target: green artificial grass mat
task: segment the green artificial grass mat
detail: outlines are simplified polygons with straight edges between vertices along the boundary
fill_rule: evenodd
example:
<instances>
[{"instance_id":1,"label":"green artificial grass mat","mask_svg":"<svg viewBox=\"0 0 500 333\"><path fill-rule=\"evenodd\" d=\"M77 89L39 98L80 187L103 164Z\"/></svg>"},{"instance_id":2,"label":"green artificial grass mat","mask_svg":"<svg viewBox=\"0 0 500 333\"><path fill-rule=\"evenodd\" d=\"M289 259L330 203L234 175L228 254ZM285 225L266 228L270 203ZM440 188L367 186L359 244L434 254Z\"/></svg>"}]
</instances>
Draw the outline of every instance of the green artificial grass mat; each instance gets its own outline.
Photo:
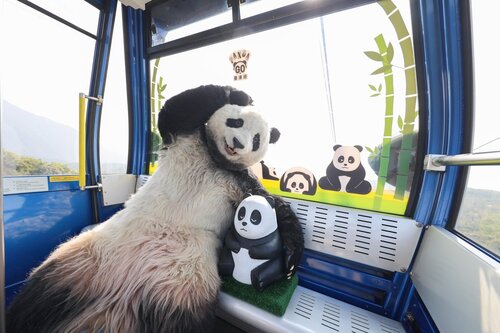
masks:
<instances>
[{"instance_id":1,"label":"green artificial grass mat","mask_svg":"<svg viewBox=\"0 0 500 333\"><path fill-rule=\"evenodd\" d=\"M277 316L283 316L295 289L298 284L298 278L295 274L291 279L281 280L267 287L264 291L260 292L253 288L253 286L244 284L237 281L232 276L222 277L222 291L227 293L244 301L254 305Z\"/></svg>"}]
</instances>

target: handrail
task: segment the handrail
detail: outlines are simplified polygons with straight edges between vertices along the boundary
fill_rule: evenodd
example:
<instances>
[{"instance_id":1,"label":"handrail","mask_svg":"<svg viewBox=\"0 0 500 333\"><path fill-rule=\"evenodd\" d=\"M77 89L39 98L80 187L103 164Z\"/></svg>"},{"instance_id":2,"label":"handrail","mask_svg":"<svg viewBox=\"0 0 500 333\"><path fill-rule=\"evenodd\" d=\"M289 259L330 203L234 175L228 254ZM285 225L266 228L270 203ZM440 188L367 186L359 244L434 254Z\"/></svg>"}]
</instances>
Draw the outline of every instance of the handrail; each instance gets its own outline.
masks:
<instances>
[{"instance_id":1,"label":"handrail","mask_svg":"<svg viewBox=\"0 0 500 333\"><path fill-rule=\"evenodd\" d=\"M95 97L88 96L83 93L79 93L79 186L80 190L83 190L95 188L100 189L100 184L92 186L86 186L86 117L85 100L87 99L95 101L99 104L102 104L103 100L101 96Z\"/></svg>"},{"instance_id":2,"label":"handrail","mask_svg":"<svg viewBox=\"0 0 500 333\"><path fill-rule=\"evenodd\" d=\"M424 160L424 170L433 171L445 171L445 166L468 166L491 165L500 165L500 151L491 151L493 152L476 153L462 154L450 156L444 155L435 155L431 154L426 156Z\"/></svg>"}]
</instances>

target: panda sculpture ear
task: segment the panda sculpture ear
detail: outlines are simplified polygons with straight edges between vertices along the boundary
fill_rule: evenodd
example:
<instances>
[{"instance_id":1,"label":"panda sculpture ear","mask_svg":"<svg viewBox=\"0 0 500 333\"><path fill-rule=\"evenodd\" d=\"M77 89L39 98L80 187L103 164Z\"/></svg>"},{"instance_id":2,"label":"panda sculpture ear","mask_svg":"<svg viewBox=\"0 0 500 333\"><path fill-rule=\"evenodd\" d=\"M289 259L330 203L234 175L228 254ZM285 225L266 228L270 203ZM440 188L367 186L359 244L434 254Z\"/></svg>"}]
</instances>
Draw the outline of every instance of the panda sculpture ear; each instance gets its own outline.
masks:
<instances>
[{"instance_id":1,"label":"panda sculpture ear","mask_svg":"<svg viewBox=\"0 0 500 333\"><path fill-rule=\"evenodd\" d=\"M273 144L277 142L279 138L281 133L280 133L278 129L273 127L270 132L270 138L269 143Z\"/></svg>"},{"instance_id":2,"label":"panda sculpture ear","mask_svg":"<svg viewBox=\"0 0 500 333\"><path fill-rule=\"evenodd\" d=\"M275 201L273 197L271 196L265 196L265 198L268 202L272 208L275 208Z\"/></svg>"},{"instance_id":3,"label":"panda sculpture ear","mask_svg":"<svg viewBox=\"0 0 500 333\"><path fill-rule=\"evenodd\" d=\"M335 145L334 144L333 150L335 151L343 145L337 145L339 144Z\"/></svg>"},{"instance_id":4,"label":"panda sculpture ear","mask_svg":"<svg viewBox=\"0 0 500 333\"><path fill-rule=\"evenodd\" d=\"M229 89L233 89L229 91L229 104L233 104L241 106L247 106L252 104L253 102L252 98L249 95L242 91L236 90L234 88L230 87Z\"/></svg>"},{"instance_id":5,"label":"panda sculpture ear","mask_svg":"<svg viewBox=\"0 0 500 333\"><path fill-rule=\"evenodd\" d=\"M354 147L360 152L364 151L363 150L363 147L359 145L355 145Z\"/></svg>"}]
</instances>

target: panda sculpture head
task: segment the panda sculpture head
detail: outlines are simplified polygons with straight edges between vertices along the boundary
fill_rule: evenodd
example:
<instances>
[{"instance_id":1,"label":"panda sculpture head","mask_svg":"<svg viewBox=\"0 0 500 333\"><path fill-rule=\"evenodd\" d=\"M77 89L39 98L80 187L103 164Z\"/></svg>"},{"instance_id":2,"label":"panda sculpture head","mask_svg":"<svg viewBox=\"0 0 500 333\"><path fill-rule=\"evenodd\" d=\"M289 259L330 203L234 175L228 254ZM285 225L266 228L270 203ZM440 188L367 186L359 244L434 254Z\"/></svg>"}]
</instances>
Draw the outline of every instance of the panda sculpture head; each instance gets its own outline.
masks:
<instances>
[{"instance_id":1,"label":"panda sculpture head","mask_svg":"<svg viewBox=\"0 0 500 333\"><path fill-rule=\"evenodd\" d=\"M333 150L335 151L332 162L336 169L349 172L358 169L361 163L361 157L360 153L363 149L360 145L350 146L335 145Z\"/></svg>"},{"instance_id":2,"label":"panda sculpture head","mask_svg":"<svg viewBox=\"0 0 500 333\"><path fill-rule=\"evenodd\" d=\"M244 238L253 240L262 238L272 233L277 230L277 219L274 207L274 199L269 196L251 195L244 199L238 206L234 219L234 228L239 235Z\"/></svg>"},{"instance_id":3,"label":"panda sculpture head","mask_svg":"<svg viewBox=\"0 0 500 333\"><path fill-rule=\"evenodd\" d=\"M226 104L215 112L209 119L205 126L205 134L209 151L214 161L220 166L226 169L233 170L242 170L251 166L261 160L264 156L270 143L274 143L279 139L280 133L276 128L270 128L262 116L255 110L253 106L241 106L233 104Z\"/></svg>"}]
</instances>

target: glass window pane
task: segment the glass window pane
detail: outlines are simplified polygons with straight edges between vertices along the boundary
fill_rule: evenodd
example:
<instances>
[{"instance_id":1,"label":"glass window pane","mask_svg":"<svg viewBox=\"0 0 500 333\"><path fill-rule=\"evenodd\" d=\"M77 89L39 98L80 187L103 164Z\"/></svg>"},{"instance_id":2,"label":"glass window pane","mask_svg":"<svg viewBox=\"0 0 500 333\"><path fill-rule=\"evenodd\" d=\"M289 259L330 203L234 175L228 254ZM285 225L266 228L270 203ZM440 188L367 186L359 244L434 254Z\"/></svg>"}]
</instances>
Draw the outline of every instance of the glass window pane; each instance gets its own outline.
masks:
<instances>
[{"instance_id":1,"label":"glass window pane","mask_svg":"<svg viewBox=\"0 0 500 333\"><path fill-rule=\"evenodd\" d=\"M151 9L151 20L152 46L154 46L223 25L232 22L232 11L227 4L227 0L206 1L190 0L171 0L164 3L158 4Z\"/></svg>"},{"instance_id":2,"label":"glass window pane","mask_svg":"<svg viewBox=\"0 0 500 333\"><path fill-rule=\"evenodd\" d=\"M260 14L266 12L279 8L295 3L305 1L303 0L276 0L272 1L254 0L246 0L244 3L240 4L240 13L242 19L252 16Z\"/></svg>"},{"instance_id":3,"label":"glass window pane","mask_svg":"<svg viewBox=\"0 0 500 333\"><path fill-rule=\"evenodd\" d=\"M100 154L101 172L104 174L117 173L126 173L127 169L129 142L129 121L125 63L123 38L121 6L119 5L117 9L107 76L105 93L102 109L100 136Z\"/></svg>"},{"instance_id":4,"label":"glass window pane","mask_svg":"<svg viewBox=\"0 0 500 333\"><path fill-rule=\"evenodd\" d=\"M232 85L249 93L272 126L276 126L282 133L279 141L270 147L265 159L265 165L275 170L278 179L261 179L271 193L309 200L400 214L404 215L414 170L417 130L417 97L409 5L408 1L396 1L398 8L383 8L384 2L369 5L279 28L151 61L153 116L157 113L165 100L185 90L204 84ZM347 174L337 176L344 184L339 188L335 188L333 178L328 180L327 167L341 155L341 151L356 159L357 183L348 190L345 182ZM281 190L279 178L285 179L293 168L301 168L304 173L312 174L319 184L315 193L295 193L289 188ZM249 55L245 75L233 72L233 66L248 51ZM399 20L389 19L386 12L395 14ZM369 26L359 26L358 22L371 21ZM335 145L343 145L343 149L334 152Z\"/></svg>"},{"instance_id":5,"label":"glass window pane","mask_svg":"<svg viewBox=\"0 0 500 333\"><path fill-rule=\"evenodd\" d=\"M31 0L29 1L56 15L93 34L96 34L99 17L99 10L85 1L77 0L68 1L50 0Z\"/></svg>"},{"instance_id":6,"label":"glass window pane","mask_svg":"<svg viewBox=\"0 0 500 333\"><path fill-rule=\"evenodd\" d=\"M455 228L459 232L498 255L500 255L500 180L500 166L477 166L475 167L470 167L468 182L468 186L464 195Z\"/></svg>"},{"instance_id":7,"label":"glass window pane","mask_svg":"<svg viewBox=\"0 0 500 333\"><path fill-rule=\"evenodd\" d=\"M76 174L78 169L78 102L79 92L88 92L94 50L95 40L84 35L16 1L8 0L3 2L1 23L3 35L2 45L9 47L3 49L2 88L2 141L5 167L2 175L65 174ZM36 27L36 36L26 43L26 36L33 36L33 27ZM19 22L30 22L29 26Z\"/></svg>"},{"instance_id":8,"label":"glass window pane","mask_svg":"<svg viewBox=\"0 0 500 333\"><path fill-rule=\"evenodd\" d=\"M492 41L497 40L497 31L500 31L500 22L494 17L500 10L500 2L471 0L474 64L474 93L475 97L474 116L473 152L500 151L500 133L498 124L500 123L500 114L497 109L497 83L500 76L500 68L495 65L500 51L500 44ZM469 168L468 185L463 199L459 217L456 223L456 230L495 253L500 255L500 166L475 166Z\"/></svg>"}]
</instances>

